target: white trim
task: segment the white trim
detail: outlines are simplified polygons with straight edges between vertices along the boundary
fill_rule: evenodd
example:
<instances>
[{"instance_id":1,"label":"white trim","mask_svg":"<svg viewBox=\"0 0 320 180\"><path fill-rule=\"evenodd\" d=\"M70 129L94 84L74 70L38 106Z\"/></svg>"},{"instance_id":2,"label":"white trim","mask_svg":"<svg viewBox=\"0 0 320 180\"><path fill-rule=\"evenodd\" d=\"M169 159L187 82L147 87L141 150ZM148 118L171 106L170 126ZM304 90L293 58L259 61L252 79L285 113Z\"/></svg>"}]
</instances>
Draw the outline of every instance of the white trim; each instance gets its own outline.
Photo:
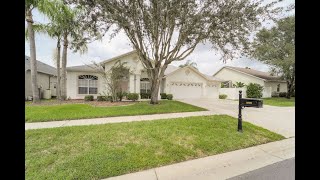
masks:
<instances>
[{"instance_id":1,"label":"white trim","mask_svg":"<svg viewBox=\"0 0 320 180\"><path fill-rule=\"evenodd\" d=\"M200 72L191 66L186 66L182 68L179 68L168 74L163 77L164 78L165 78L183 69L186 69L187 68L192 70L197 74L204 78L205 80L213 82L222 82L222 81L210 79L208 78Z\"/></svg>"}]
</instances>

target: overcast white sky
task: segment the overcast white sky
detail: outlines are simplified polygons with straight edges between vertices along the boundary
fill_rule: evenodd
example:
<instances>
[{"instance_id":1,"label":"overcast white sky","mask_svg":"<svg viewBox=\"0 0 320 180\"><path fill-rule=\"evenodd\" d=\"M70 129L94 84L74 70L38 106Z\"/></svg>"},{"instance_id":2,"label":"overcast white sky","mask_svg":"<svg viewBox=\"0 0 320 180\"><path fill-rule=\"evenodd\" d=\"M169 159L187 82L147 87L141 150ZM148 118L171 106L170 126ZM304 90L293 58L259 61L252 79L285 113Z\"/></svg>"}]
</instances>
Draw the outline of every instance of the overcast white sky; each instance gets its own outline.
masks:
<instances>
[{"instance_id":1,"label":"overcast white sky","mask_svg":"<svg viewBox=\"0 0 320 180\"><path fill-rule=\"evenodd\" d=\"M102 41L96 41L88 45L88 53L81 55L78 53L73 53L69 49L67 62L67 66L74 66L79 65L90 64L92 60L99 62L122 54L133 50L129 43L129 41L124 33L120 33L110 41L109 38L109 34L105 35ZM218 70L224 66L251 67L250 68L263 71L267 71L269 70L268 66L258 61L245 58L230 60L224 63L220 59L219 53L211 49L211 44L199 44L192 54L184 60L178 62L174 62L171 64L177 66L185 63L189 59L197 63L197 66L200 72L210 75L214 74ZM44 34L36 34L36 50L37 60L38 60L47 64L54 66L52 59L54 50L56 45L56 40L52 39ZM35 10L34 13L34 18L35 22L46 22L46 18ZM28 40L25 43L25 53L28 57L30 55L29 44ZM281 4L282 6L286 6L289 4L294 3L294 0L284 0ZM271 26L270 24L265 26Z\"/></svg>"}]
</instances>

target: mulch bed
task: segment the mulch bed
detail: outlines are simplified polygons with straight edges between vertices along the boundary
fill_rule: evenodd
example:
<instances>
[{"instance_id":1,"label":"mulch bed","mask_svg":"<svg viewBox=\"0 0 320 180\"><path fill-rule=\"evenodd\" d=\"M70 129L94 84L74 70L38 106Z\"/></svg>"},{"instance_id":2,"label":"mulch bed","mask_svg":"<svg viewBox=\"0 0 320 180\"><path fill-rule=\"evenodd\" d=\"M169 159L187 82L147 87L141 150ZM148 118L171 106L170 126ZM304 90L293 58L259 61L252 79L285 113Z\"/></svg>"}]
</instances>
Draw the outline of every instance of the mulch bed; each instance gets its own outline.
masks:
<instances>
[{"instance_id":1,"label":"mulch bed","mask_svg":"<svg viewBox=\"0 0 320 180\"><path fill-rule=\"evenodd\" d=\"M41 101L40 104L35 104L29 103L31 104L25 104L28 106L35 106L52 105L70 104L89 104L93 106L99 106L103 107L112 106L120 106L134 104L138 102L126 101L117 102L103 101L85 101L82 99L76 100L78 99L75 99L73 100L59 101L55 100Z\"/></svg>"}]
</instances>

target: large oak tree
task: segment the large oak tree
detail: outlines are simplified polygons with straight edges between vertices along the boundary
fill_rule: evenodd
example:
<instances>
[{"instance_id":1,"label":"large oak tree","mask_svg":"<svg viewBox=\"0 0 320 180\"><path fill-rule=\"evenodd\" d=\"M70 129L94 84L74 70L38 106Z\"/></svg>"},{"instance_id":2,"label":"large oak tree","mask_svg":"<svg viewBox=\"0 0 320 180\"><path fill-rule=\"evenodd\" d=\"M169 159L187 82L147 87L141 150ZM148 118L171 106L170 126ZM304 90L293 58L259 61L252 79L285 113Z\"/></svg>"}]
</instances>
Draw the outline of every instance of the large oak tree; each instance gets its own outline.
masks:
<instances>
[{"instance_id":1,"label":"large oak tree","mask_svg":"<svg viewBox=\"0 0 320 180\"><path fill-rule=\"evenodd\" d=\"M174 61L179 61L184 59L193 52L199 43L211 42L213 48L221 53L224 60L231 59L238 55L243 50L247 49L249 41L248 36L260 25L262 20L269 18L279 9L272 7L277 2L267 3L263 3L263 1L239 0L167 0L165 1L152 0L67 0L86 9L90 12L90 16L102 19L98 22L116 26L113 36L123 30L129 39L134 49L136 49L140 59L145 67L150 78L151 86L151 104L158 104L158 96L159 86L168 65Z\"/></svg>"},{"instance_id":2,"label":"large oak tree","mask_svg":"<svg viewBox=\"0 0 320 180\"><path fill-rule=\"evenodd\" d=\"M272 69L271 70L275 73L282 76L286 80L287 84L287 98L290 98L295 88L295 16L290 16L277 21L276 25L270 29L263 28L256 36L255 40L252 47L253 47L252 57L265 63L271 65Z\"/></svg>"}]
</instances>

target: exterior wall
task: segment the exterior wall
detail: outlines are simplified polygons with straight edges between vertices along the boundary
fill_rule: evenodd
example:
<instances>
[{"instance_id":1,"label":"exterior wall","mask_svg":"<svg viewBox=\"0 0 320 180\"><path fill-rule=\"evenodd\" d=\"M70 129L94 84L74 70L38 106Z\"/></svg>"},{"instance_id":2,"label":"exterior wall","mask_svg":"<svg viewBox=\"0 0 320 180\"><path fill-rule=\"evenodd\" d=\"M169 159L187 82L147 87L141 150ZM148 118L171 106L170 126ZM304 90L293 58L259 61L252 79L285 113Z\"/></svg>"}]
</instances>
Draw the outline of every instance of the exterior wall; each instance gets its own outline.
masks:
<instances>
[{"instance_id":1,"label":"exterior wall","mask_svg":"<svg viewBox=\"0 0 320 180\"><path fill-rule=\"evenodd\" d=\"M85 96L89 94L78 94L78 76L81 75L93 75L98 77L98 94L91 94L89 95L93 95L95 99L96 98L100 95L99 93L105 92L106 89L105 88L103 84L103 80L101 76L97 73L89 72L67 72L67 98L76 99L84 99Z\"/></svg>"},{"instance_id":2,"label":"exterior wall","mask_svg":"<svg viewBox=\"0 0 320 180\"><path fill-rule=\"evenodd\" d=\"M277 91L277 85L280 84L280 92L287 92L287 83L285 82L266 82L265 85L265 87L271 87L271 92L273 92Z\"/></svg>"},{"instance_id":3,"label":"exterior wall","mask_svg":"<svg viewBox=\"0 0 320 180\"><path fill-rule=\"evenodd\" d=\"M134 74L141 74L141 70L145 69L144 68L137 55L135 54L127 56L126 56L119 59L120 62L126 62L125 66L129 68L131 73ZM105 70L107 71L111 69L111 68L118 60L112 60L114 61L106 62L105 65Z\"/></svg>"},{"instance_id":4,"label":"exterior wall","mask_svg":"<svg viewBox=\"0 0 320 180\"><path fill-rule=\"evenodd\" d=\"M168 94L173 94L173 98L196 98L202 97L211 98L218 98L218 89L220 88L219 84L221 84L219 82L215 82L209 83L208 82L205 78L196 73L192 70L186 68L184 69L178 70L178 71L166 77L165 82L162 87L164 92ZM187 86L185 85L189 83L195 83L198 85L196 86ZM181 86L179 85L170 85L173 83L183 84ZM176 97L175 96L176 93Z\"/></svg>"},{"instance_id":5,"label":"exterior wall","mask_svg":"<svg viewBox=\"0 0 320 180\"><path fill-rule=\"evenodd\" d=\"M256 78L239 72L225 68L224 68L219 72L214 76L214 77L222 79L226 81L227 81L231 80L233 84L234 83L237 82L241 82L246 84L253 83L257 83L263 86L264 86L264 81L261 79Z\"/></svg>"},{"instance_id":6,"label":"exterior wall","mask_svg":"<svg viewBox=\"0 0 320 180\"><path fill-rule=\"evenodd\" d=\"M31 81L31 73L30 71L26 71L25 74L25 96L32 96L32 92Z\"/></svg>"},{"instance_id":7,"label":"exterior wall","mask_svg":"<svg viewBox=\"0 0 320 180\"><path fill-rule=\"evenodd\" d=\"M38 72L37 74L38 86L38 87L42 87L41 90L41 97L43 97L43 90L50 89L54 87L51 87L51 81L55 81L56 83L56 77L54 77L50 75ZM25 96L32 96L33 94L32 95L31 78L31 73L28 69L25 74Z\"/></svg>"},{"instance_id":8,"label":"exterior wall","mask_svg":"<svg viewBox=\"0 0 320 180\"><path fill-rule=\"evenodd\" d=\"M270 87L264 87L263 92L263 98L270 98L272 93L272 88Z\"/></svg>"},{"instance_id":9,"label":"exterior wall","mask_svg":"<svg viewBox=\"0 0 320 180\"><path fill-rule=\"evenodd\" d=\"M245 87L241 88L220 88L219 93L220 94L226 94L227 96L226 100L227 99L231 99L232 100L239 99L239 92L241 89L242 93L242 97L245 98L247 97L246 92L247 88ZM267 98L271 97L271 92L272 92L270 87L264 87L262 98Z\"/></svg>"},{"instance_id":10,"label":"exterior wall","mask_svg":"<svg viewBox=\"0 0 320 180\"><path fill-rule=\"evenodd\" d=\"M246 97L246 88L220 88L219 92L220 96L222 94L226 94L227 96L226 100L227 99L231 99L232 100L239 99L239 92L241 89L242 93L242 97Z\"/></svg>"}]
</instances>

